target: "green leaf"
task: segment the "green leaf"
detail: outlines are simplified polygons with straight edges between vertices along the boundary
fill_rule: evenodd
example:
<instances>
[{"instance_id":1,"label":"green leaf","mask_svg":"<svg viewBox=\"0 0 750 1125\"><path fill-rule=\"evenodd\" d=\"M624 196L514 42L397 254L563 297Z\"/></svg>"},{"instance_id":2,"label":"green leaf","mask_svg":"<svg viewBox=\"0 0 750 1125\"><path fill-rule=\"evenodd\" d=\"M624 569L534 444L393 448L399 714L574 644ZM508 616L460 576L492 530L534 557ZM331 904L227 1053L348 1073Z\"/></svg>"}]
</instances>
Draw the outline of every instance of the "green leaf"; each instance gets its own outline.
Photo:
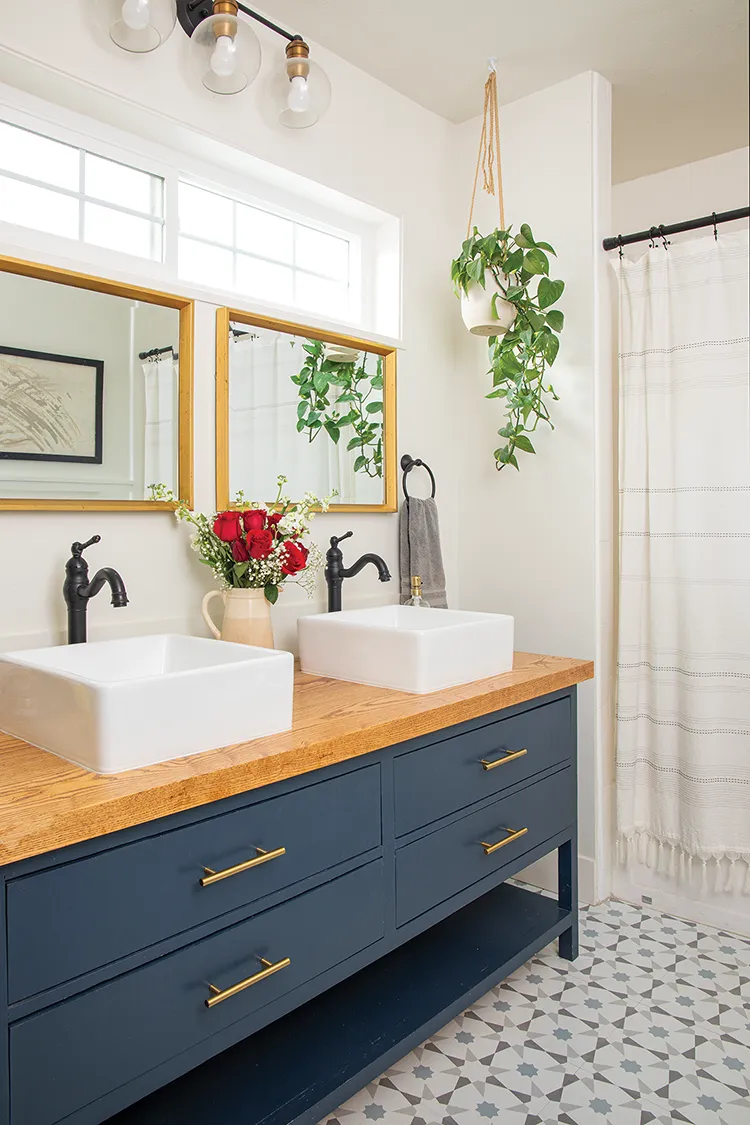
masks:
<instances>
[{"instance_id":1,"label":"green leaf","mask_svg":"<svg viewBox=\"0 0 750 1125\"><path fill-rule=\"evenodd\" d=\"M524 257L523 250L519 248L508 256L503 266L503 271L506 275L517 272L522 266Z\"/></svg>"},{"instance_id":2,"label":"green leaf","mask_svg":"<svg viewBox=\"0 0 750 1125\"><path fill-rule=\"evenodd\" d=\"M360 454L355 460L353 466L353 471L357 472L367 464L367 457Z\"/></svg>"},{"instance_id":3,"label":"green leaf","mask_svg":"<svg viewBox=\"0 0 750 1125\"><path fill-rule=\"evenodd\" d=\"M552 365L558 353L560 344L558 337L551 333L544 339L543 351L544 356L548 364Z\"/></svg>"},{"instance_id":4,"label":"green leaf","mask_svg":"<svg viewBox=\"0 0 750 1125\"><path fill-rule=\"evenodd\" d=\"M525 249L531 249L534 245L534 243L529 241L522 233L515 234L515 241L516 245Z\"/></svg>"},{"instance_id":5,"label":"green leaf","mask_svg":"<svg viewBox=\"0 0 750 1125\"><path fill-rule=\"evenodd\" d=\"M528 320L534 330L538 332L544 327L545 321L544 316L531 309L529 309L526 314Z\"/></svg>"},{"instance_id":6,"label":"green leaf","mask_svg":"<svg viewBox=\"0 0 750 1125\"><path fill-rule=\"evenodd\" d=\"M523 451L534 454L535 450L529 438L523 434L519 434L515 439L515 444L517 448Z\"/></svg>"},{"instance_id":7,"label":"green leaf","mask_svg":"<svg viewBox=\"0 0 750 1125\"><path fill-rule=\"evenodd\" d=\"M546 320L548 325L557 332L563 331L564 323L564 315L562 311L552 309L546 315Z\"/></svg>"},{"instance_id":8,"label":"green leaf","mask_svg":"<svg viewBox=\"0 0 750 1125\"><path fill-rule=\"evenodd\" d=\"M296 429L299 434L306 428L306 422L304 418L300 418L297 423Z\"/></svg>"},{"instance_id":9,"label":"green leaf","mask_svg":"<svg viewBox=\"0 0 750 1125\"><path fill-rule=\"evenodd\" d=\"M348 452L360 446L361 445L361 441L359 436L354 436L348 443L346 447Z\"/></svg>"},{"instance_id":10,"label":"green leaf","mask_svg":"<svg viewBox=\"0 0 750 1125\"><path fill-rule=\"evenodd\" d=\"M466 272L469 279L485 287L485 265L482 259L476 259L468 264Z\"/></svg>"},{"instance_id":11,"label":"green leaf","mask_svg":"<svg viewBox=\"0 0 750 1125\"><path fill-rule=\"evenodd\" d=\"M552 246L548 242L540 241L535 244L539 248L540 248L556 256L556 252Z\"/></svg>"},{"instance_id":12,"label":"green leaf","mask_svg":"<svg viewBox=\"0 0 750 1125\"><path fill-rule=\"evenodd\" d=\"M298 404L297 410L297 414L298 418L302 418L306 414L308 406L308 403L305 399Z\"/></svg>"},{"instance_id":13,"label":"green leaf","mask_svg":"<svg viewBox=\"0 0 750 1125\"><path fill-rule=\"evenodd\" d=\"M530 274L548 274L549 270L549 262L546 254L538 248L534 247L524 256L524 269Z\"/></svg>"},{"instance_id":14,"label":"green leaf","mask_svg":"<svg viewBox=\"0 0 750 1125\"><path fill-rule=\"evenodd\" d=\"M336 404L356 401L356 397L351 391L347 391L340 395L336 400Z\"/></svg>"},{"instance_id":15,"label":"green leaf","mask_svg":"<svg viewBox=\"0 0 750 1125\"><path fill-rule=\"evenodd\" d=\"M379 375L375 375L370 379L371 386L375 389L381 389L383 386L383 377Z\"/></svg>"},{"instance_id":16,"label":"green leaf","mask_svg":"<svg viewBox=\"0 0 750 1125\"><path fill-rule=\"evenodd\" d=\"M525 287L521 286L512 285L507 288L506 295L506 299L512 302L524 297L525 293Z\"/></svg>"},{"instance_id":17,"label":"green leaf","mask_svg":"<svg viewBox=\"0 0 750 1125\"><path fill-rule=\"evenodd\" d=\"M520 233L527 241L532 247L536 245L531 228L528 224L524 223L520 227Z\"/></svg>"},{"instance_id":18,"label":"green leaf","mask_svg":"<svg viewBox=\"0 0 750 1125\"><path fill-rule=\"evenodd\" d=\"M378 413L382 413L383 409L383 402L374 402L367 404L366 409L367 413L373 414Z\"/></svg>"},{"instance_id":19,"label":"green leaf","mask_svg":"<svg viewBox=\"0 0 750 1125\"><path fill-rule=\"evenodd\" d=\"M329 386L329 381L327 375L321 371L317 371L313 377L313 383L316 390L319 394L325 394Z\"/></svg>"},{"instance_id":20,"label":"green leaf","mask_svg":"<svg viewBox=\"0 0 750 1125\"><path fill-rule=\"evenodd\" d=\"M332 441L337 444L340 438L340 430L338 425L333 420L325 420L324 426Z\"/></svg>"},{"instance_id":21,"label":"green leaf","mask_svg":"<svg viewBox=\"0 0 750 1125\"><path fill-rule=\"evenodd\" d=\"M264 588L265 599L272 605L273 605L277 602L279 594L278 586L272 583L268 583Z\"/></svg>"},{"instance_id":22,"label":"green leaf","mask_svg":"<svg viewBox=\"0 0 750 1125\"><path fill-rule=\"evenodd\" d=\"M563 280L552 280L544 276L540 280L537 295L538 303L541 308L545 308L555 303L559 299L565 288Z\"/></svg>"},{"instance_id":23,"label":"green leaf","mask_svg":"<svg viewBox=\"0 0 750 1125\"><path fill-rule=\"evenodd\" d=\"M243 562L239 562L234 564L233 568L235 576L239 579L242 578L249 568L249 564L248 560Z\"/></svg>"}]
</instances>

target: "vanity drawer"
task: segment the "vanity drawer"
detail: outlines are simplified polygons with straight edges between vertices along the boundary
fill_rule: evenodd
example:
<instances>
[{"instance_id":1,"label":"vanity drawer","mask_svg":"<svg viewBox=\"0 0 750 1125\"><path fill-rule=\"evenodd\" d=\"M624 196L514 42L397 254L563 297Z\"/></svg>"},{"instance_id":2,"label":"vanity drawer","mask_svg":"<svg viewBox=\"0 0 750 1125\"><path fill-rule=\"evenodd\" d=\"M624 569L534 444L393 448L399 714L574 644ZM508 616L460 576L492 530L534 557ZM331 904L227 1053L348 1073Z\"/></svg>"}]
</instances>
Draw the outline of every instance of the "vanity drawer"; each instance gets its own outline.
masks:
<instances>
[{"instance_id":1,"label":"vanity drawer","mask_svg":"<svg viewBox=\"0 0 750 1125\"><path fill-rule=\"evenodd\" d=\"M10 1036L11 1118L15 1125L51 1125L103 1095L252 1014L378 940L384 933L383 862L378 860L299 897L11 1026ZM210 982L224 991L263 970L260 957L275 965L289 960L285 967L207 1008Z\"/></svg>"},{"instance_id":2,"label":"vanity drawer","mask_svg":"<svg viewBox=\"0 0 750 1125\"><path fill-rule=\"evenodd\" d=\"M396 854L396 903L397 925L402 925L486 877L571 825L575 815L574 773L571 769L565 769L523 789L399 849ZM485 845L501 844L488 854Z\"/></svg>"},{"instance_id":3,"label":"vanity drawer","mask_svg":"<svg viewBox=\"0 0 750 1125\"><path fill-rule=\"evenodd\" d=\"M376 764L231 812L10 882L7 888L8 961L9 1000L13 1002L42 991L282 889L381 844L380 767ZM284 853L202 887L205 867L221 873L256 856L256 849ZM54 941L49 940L50 919L54 919Z\"/></svg>"},{"instance_id":4,"label":"vanity drawer","mask_svg":"<svg viewBox=\"0 0 750 1125\"><path fill-rule=\"evenodd\" d=\"M573 747L573 733L571 729L570 699L566 697L397 757L394 762L395 810L396 834L401 836L527 779L542 771L570 760Z\"/></svg>"}]
</instances>

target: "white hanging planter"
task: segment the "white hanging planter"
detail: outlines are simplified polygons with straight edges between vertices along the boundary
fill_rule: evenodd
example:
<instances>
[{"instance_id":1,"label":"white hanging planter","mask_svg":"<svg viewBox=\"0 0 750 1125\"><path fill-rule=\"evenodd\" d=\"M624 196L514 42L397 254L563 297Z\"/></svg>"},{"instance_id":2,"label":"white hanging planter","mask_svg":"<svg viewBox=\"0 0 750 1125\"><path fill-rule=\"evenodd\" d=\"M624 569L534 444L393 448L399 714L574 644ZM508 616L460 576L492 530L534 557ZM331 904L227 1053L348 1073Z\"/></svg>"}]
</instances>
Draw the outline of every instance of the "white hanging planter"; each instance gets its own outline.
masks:
<instances>
[{"instance_id":1,"label":"white hanging planter","mask_svg":"<svg viewBox=\"0 0 750 1125\"><path fill-rule=\"evenodd\" d=\"M501 291L492 273L488 269L485 273L485 288L475 282L470 284L467 292L461 294L461 311L464 322L468 330L473 334L484 336L499 336L505 334L513 324L517 310L515 305L500 296L494 301L496 313L493 309L493 296Z\"/></svg>"}]
</instances>

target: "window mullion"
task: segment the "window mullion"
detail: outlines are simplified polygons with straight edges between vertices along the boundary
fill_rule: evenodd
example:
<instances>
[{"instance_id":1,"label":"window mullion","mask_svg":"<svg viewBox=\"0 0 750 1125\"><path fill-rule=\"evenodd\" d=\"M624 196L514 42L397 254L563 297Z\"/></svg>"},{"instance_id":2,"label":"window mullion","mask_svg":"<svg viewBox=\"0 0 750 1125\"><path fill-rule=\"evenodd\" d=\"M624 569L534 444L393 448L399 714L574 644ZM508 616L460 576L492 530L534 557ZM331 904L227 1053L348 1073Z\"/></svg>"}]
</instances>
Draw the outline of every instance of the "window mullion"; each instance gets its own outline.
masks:
<instances>
[{"instance_id":1,"label":"window mullion","mask_svg":"<svg viewBox=\"0 0 750 1125\"><path fill-rule=\"evenodd\" d=\"M85 233L85 151L79 148L78 152L79 160L78 206L79 217L78 226L78 237L81 242L85 241L84 235Z\"/></svg>"}]
</instances>

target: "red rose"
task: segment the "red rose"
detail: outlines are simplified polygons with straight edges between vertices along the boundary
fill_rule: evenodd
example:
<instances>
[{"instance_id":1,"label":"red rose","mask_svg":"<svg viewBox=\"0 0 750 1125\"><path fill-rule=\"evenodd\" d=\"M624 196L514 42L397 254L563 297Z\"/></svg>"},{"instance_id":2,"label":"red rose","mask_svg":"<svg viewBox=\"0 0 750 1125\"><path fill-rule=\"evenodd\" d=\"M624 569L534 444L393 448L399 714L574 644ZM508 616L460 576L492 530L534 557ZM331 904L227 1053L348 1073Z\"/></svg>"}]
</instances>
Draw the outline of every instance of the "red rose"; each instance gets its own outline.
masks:
<instances>
[{"instance_id":1,"label":"red rose","mask_svg":"<svg viewBox=\"0 0 750 1125\"><path fill-rule=\"evenodd\" d=\"M213 527L214 534L224 542L231 542L240 538L242 531L241 519L239 513L232 511L227 511L217 514Z\"/></svg>"},{"instance_id":2,"label":"red rose","mask_svg":"<svg viewBox=\"0 0 750 1125\"><path fill-rule=\"evenodd\" d=\"M249 558L249 554L245 543L242 539L238 539L232 543L232 554L236 562L246 562Z\"/></svg>"},{"instance_id":3,"label":"red rose","mask_svg":"<svg viewBox=\"0 0 750 1125\"><path fill-rule=\"evenodd\" d=\"M282 514L277 512L275 513L271 513L268 517L268 526L272 528L276 528L280 522L282 518Z\"/></svg>"},{"instance_id":4,"label":"red rose","mask_svg":"<svg viewBox=\"0 0 750 1125\"><path fill-rule=\"evenodd\" d=\"M247 536L247 545L250 557L254 559L264 559L271 553L273 542L272 531L265 529L249 532Z\"/></svg>"},{"instance_id":5,"label":"red rose","mask_svg":"<svg viewBox=\"0 0 750 1125\"><path fill-rule=\"evenodd\" d=\"M309 552L307 548L302 544L287 541L285 545L285 558L282 568L282 572L287 575L294 575L298 572L306 567Z\"/></svg>"},{"instance_id":6,"label":"red rose","mask_svg":"<svg viewBox=\"0 0 750 1125\"><path fill-rule=\"evenodd\" d=\"M267 512L263 509L251 509L243 512L242 515L244 526L246 532L254 532L265 528Z\"/></svg>"}]
</instances>

